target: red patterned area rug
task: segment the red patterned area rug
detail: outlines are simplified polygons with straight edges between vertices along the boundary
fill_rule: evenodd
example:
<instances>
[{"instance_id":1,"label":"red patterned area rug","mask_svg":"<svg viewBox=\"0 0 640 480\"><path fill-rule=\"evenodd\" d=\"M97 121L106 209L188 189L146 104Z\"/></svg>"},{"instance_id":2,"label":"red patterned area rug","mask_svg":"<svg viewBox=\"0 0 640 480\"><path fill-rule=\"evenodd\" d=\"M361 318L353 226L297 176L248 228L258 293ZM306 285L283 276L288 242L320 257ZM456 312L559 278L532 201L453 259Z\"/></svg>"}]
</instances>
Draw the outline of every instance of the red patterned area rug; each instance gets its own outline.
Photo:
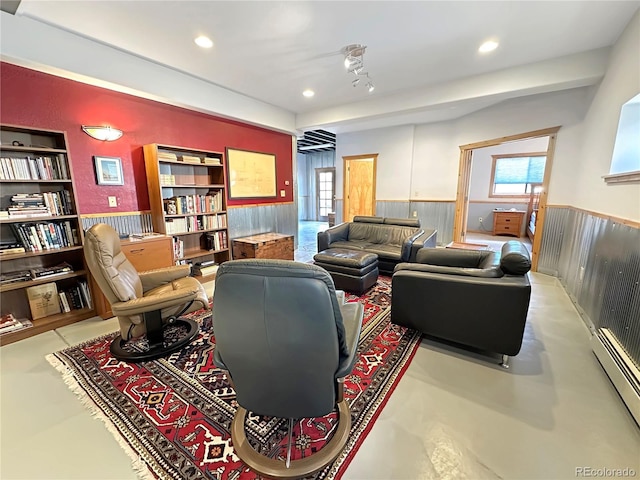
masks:
<instances>
[{"instance_id":1,"label":"red patterned area rug","mask_svg":"<svg viewBox=\"0 0 640 480\"><path fill-rule=\"evenodd\" d=\"M109 354L109 345L114 333L47 356L50 363L63 374L64 380L96 417L101 419L133 459L134 468L142 478L240 480L260 478L235 456L229 432L236 407L235 395L224 374L213 365L214 337L210 312L191 314L201 325L200 334L191 345L167 358L139 364L130 364L118 361ZM360 297L347 294L347 301L359 301L365 305L365 316L359 344L359 357L352 373L345 381L345 395L349 402L353 422L347 446L333 463L315 475L315 479L340 478L371 428L384 405L407 368L419 344L420 333L390 323L390 278L381 276L376 286ZM245 427L247 436L254 447L273 458L284 458L286 452L287 420L249 414ZM336 413L324 417L298 420L295 424L293 458L305 457L320 449L331 437L336 425Z\"/></svg>"}]
</instances>

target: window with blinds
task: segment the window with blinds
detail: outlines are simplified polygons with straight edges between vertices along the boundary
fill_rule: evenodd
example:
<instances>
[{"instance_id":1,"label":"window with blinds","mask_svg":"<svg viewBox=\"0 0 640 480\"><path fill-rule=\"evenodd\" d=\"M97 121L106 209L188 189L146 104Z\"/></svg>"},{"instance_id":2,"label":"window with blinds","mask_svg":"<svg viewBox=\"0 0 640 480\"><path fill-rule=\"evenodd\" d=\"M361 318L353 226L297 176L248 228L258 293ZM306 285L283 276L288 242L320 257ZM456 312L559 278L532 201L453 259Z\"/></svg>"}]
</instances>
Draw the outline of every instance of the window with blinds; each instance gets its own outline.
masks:
<instances>
[{"instance_id":1,"label":"window with blinds","mask_svg":"<svg viewBox=\"0 0 640 480\"><path fill-rule=\"evenodd\" d=\"M527 196L533 191L535 187L542 184L543 180L546 161L546 155L534 155L518 154L516 155L493 155L493 161L490 190L490 196Z\"/></svg>"}]
</instances>

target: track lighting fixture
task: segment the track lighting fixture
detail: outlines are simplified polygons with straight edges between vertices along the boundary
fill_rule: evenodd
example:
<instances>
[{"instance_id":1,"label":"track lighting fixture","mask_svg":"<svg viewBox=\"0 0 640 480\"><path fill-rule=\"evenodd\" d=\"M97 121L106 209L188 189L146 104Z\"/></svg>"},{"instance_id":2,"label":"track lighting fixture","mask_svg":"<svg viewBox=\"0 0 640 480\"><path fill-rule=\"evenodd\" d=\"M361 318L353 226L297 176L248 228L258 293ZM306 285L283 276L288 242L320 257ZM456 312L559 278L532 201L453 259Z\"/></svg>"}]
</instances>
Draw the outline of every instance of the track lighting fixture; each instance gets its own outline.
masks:
<instances>
[{"instance_id":1,"label":"track lighting fixture","mask_svg":"<svg viewBox=\"0 0 640 480\"><path fill-rule=\"evenodd\" d=\"M345 56L344 65L348 72L353 74L357 77L352 82L352 86L355 87L360 83L361 77L366 77L367 81L366 86L370 94L374 91L375 87L369 76L368 72L364 71L363 55L367 47L359 44L352 44L343 48L342 51Z\"/></svg>"}]
</instances>

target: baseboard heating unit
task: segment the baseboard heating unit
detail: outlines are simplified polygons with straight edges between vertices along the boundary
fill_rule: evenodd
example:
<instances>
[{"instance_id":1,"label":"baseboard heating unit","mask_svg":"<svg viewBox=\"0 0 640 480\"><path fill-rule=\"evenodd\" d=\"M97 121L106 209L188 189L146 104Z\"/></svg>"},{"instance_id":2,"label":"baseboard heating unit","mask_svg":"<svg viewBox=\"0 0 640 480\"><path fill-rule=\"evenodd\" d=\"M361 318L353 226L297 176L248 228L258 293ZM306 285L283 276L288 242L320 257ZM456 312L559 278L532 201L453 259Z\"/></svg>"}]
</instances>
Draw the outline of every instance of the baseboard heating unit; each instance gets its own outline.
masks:
<instances>
[{"instance_id":1,"label":"baseboard heating unit","mask_svg":"<svg viewBox=\"0 0 640 480\"><path fill-rule=\"evenodd\" d=\"M603 328L599 328L596 332L591 341L593 350L600 363L612 382L634 418L637 424L640 425L640 371L635 365L621 346L616 338L609 329Z\"/></svg>"}]
</instances>

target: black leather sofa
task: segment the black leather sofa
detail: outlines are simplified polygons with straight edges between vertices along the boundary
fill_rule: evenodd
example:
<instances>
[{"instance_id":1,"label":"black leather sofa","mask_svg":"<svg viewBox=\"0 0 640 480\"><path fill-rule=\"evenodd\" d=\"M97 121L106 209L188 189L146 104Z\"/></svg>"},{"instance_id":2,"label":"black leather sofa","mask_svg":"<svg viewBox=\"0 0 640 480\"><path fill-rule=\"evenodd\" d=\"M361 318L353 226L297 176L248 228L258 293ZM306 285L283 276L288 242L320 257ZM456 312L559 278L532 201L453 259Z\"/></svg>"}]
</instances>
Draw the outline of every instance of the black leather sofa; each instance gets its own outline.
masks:
<instances>
[{"instance_id":1,"label":"black leather sofa","mask_svg":"<svg viewBox=\"0 0 640 480\"><path fill-rule=\"evenodd\" d=\"M402 263L397 266L392 277L392 293L391 322L418 330L428 335L466 346L503 355L502 366L508 368L508 357L517 355L520 350L530 301L531 287L527 273L531 266L529 253L520 241L505 242L501 252L422 248L417 254L417 263Z\"/></svg>"},{"instance_id":2,"label":"black leather sofa","mask_svg":"<svg viewBox=\"0 0 640 480\"><path fill-rule=\"evenodd\" d=\"M317 239L318 253L331 248L336 248L370 252L378 255L378 268L382 273L392 274L396 265L402 262L414 262L419 249L425 247L435 247L437 231L429 229L422 230L418 219L406 219L365 216L355 216L352 222L346 222L318 233Z\"/></svg>"}]
</instances>

